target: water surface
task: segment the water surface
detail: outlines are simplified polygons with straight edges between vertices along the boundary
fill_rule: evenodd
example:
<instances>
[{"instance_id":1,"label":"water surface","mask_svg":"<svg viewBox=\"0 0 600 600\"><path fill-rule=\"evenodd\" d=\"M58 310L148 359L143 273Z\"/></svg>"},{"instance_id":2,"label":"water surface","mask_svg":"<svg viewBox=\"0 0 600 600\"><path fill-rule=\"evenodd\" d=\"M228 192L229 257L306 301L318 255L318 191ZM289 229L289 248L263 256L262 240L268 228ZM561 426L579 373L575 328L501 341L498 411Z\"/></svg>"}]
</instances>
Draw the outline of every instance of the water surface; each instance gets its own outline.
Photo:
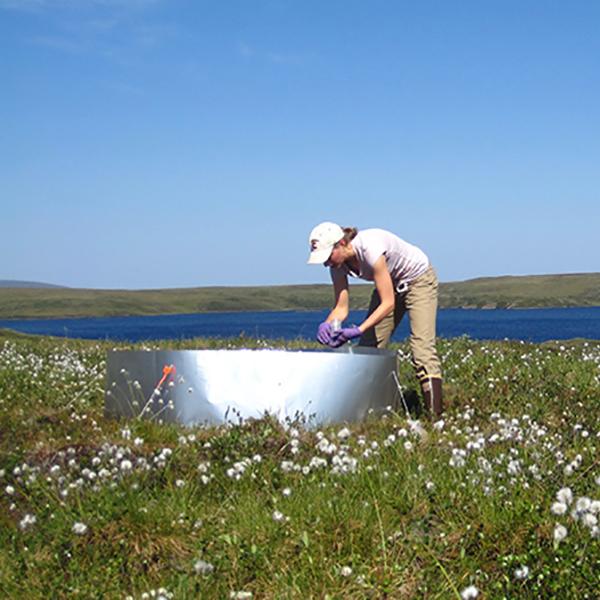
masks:
<instances>
[{"instance_id":1,"label":"water surface","mask_svg":"<svg viewBox=\"0 0 600 600\"><path fill-rule=\"evenodd\" d=\"M237 337L241 335L260 338L293 340L298 338L313 339L318 325L327 315L329 311L271 311L267 312L233 312L172 315L59 319L0 320L0 328L4 327L27 333L90 339L107 339L133 342L154 339L185 339L197 337ZM582 308L556 308L507 310L441 309L438 313L438 335L442 337L454 337L465 335L477 340L492 339L516 339L535 342L581 338L600 340L600 307ZM392 338L397 341L407 338L409 331L408 320L406 316ZM347 324L360 323L365 315L365 311L351 311Z\"/></svg>"}]
</instances>

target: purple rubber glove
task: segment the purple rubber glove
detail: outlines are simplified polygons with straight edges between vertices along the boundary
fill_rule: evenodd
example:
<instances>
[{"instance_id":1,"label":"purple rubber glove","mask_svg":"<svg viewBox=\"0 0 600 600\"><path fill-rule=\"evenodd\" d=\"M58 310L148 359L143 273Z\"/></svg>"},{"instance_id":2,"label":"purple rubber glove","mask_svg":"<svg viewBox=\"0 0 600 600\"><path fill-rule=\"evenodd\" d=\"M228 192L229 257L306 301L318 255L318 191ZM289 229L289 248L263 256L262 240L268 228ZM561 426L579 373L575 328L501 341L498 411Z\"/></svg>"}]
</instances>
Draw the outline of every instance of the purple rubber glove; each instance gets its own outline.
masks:
<instances>
[{"instance_id":1,"label":"purple rubber glove","mask_svg":"<svg viewBox=\"0 0 600 600\"><path fill-rule=\"evenodd\" d=\"M362 332L358 326L353 326L355 327L344 328L334 333L331 338L331 342L329 344L330 347L336 348L351 340L361 336Z\"/></svg>"},{"instance_id":2,"label":"purple rubber glove","mask_svg":"<svg viewBox=\"0 0 600 600\"><path fill-rule=\"evenodd\" d=\"M321 344L326 345L330 345L332 338L333 331L330 322L324 322L319 325L317 335L317 339Z\"/></svg>"}]
</instances>

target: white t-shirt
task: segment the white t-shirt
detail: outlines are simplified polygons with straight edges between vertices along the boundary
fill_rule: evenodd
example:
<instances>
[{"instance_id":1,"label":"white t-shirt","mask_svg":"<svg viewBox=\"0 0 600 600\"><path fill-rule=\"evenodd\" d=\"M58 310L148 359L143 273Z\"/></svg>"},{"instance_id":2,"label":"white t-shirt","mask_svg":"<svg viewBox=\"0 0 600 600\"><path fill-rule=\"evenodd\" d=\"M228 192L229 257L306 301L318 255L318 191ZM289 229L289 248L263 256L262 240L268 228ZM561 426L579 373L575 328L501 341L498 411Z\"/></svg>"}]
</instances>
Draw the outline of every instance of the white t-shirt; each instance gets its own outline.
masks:
<instances>
[{"instance_id":1,"label":"white t-shirt","mask_svg":"<svg viewBox=\"0 0 600 600\"><path fill-rule=\"evenodd\" d=\"M384 255L389 272L395 289L403 284L412 282L426 271L429 267L429 260L425 253L417 247L403 240L392 233L382 229L366 229L358 232L351 242L355 252L359 267L359 272L355 273L345 264L338 268L330 268L332 281L341 276L348 275L370 281L374 280L373 266L380 256Z\"/></svg>"}]
</instances>

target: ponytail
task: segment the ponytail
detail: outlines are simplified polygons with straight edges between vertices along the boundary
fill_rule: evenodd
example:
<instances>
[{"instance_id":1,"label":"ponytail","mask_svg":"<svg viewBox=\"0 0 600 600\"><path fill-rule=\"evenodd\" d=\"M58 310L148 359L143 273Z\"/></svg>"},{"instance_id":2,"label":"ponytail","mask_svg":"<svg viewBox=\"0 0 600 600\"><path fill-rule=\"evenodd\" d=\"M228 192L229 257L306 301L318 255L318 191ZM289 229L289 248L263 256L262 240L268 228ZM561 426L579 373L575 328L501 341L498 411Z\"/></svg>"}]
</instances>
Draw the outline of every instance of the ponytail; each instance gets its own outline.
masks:
<instances>
[{"instance_id":1,"label":"ponytail","mask_svg":"<svg viewBox=\"0 0 600 600\"><path fill-rule=\"evenodd\" d=\"M347 243L354 239L358 232L358 229L354 227L344 227L343 230L344 234L344 238L343 238Z\"/></svg>"}]
</instances>

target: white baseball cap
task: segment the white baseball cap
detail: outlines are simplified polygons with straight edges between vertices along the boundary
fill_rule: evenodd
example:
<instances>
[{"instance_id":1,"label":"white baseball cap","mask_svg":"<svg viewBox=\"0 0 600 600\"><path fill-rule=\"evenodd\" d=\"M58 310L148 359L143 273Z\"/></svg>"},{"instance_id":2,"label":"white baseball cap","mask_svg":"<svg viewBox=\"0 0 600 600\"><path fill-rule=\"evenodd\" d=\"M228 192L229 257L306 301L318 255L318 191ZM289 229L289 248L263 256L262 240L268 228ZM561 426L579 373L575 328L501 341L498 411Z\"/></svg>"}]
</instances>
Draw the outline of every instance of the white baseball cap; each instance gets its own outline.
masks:
<instances>
[{"instance_id":1,"label":"white baseball cap","mask_svg":"<svg viewBox=\"0 0 600 600\"><path fill-rule=\"evenodd\" d=\"M337 224L330 222L323 222L316 226L311 232L309 236L309 243L311 248L311 252L308 260L308 264L323 264L328 260L336 243L343 239L344 235L343 229Z\"/></svg>"}]
</instances>

